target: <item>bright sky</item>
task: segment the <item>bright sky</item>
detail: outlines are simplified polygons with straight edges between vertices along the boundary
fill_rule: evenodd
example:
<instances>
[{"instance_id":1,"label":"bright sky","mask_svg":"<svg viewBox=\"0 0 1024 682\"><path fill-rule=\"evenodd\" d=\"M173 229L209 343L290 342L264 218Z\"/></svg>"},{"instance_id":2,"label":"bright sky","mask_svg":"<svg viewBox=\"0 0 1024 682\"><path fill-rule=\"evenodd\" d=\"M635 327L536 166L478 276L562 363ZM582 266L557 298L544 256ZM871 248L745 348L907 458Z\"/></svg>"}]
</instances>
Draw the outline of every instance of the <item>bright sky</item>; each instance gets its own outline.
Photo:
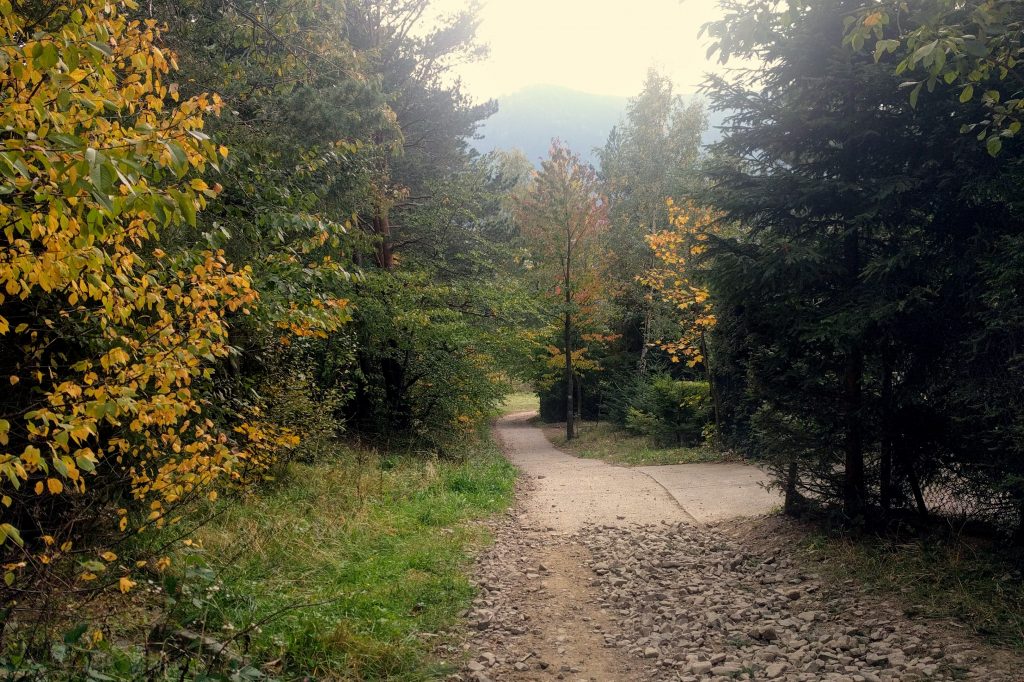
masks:
<instances>
[{"instance_id":1,"label":"bright sky","mask_svg":"<svg viewBox=\"0 0 1024 682\"><path fill-rule=\"evenodd\" d=\"M701 81L703 73L715 67L704 58L709 40L696 38L701 26L718 15L716 0L484 0L479 37L491 47L488 61L463 67L462 75L468 91L479 99L495 97L535 84L560 85L591 93L631 96L639 92L647 69L653 66L672 78L681 93L692 92ZM462 8L467 3L457 0L435 0L435 8L441 10Z\"/></svg>"}]
</instances>

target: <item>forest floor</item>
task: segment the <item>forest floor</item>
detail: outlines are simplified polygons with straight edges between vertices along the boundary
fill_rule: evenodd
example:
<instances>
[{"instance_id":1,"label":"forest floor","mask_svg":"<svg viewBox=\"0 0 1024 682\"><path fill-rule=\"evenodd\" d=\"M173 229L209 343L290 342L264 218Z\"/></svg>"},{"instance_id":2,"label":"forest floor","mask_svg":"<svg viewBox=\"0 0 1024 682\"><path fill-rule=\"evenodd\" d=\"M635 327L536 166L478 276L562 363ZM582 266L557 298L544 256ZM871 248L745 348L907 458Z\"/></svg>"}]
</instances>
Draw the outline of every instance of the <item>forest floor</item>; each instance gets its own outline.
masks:
<instances>
[{"instance_id":1,"label":"forest floor","mask_svg":"<svg viewBox=\"0 0 1024 682\"><path fill-rule=\"evenodd\" d=\"M722 491L736 483L735 463L722 471L722 486L708 484L715 474L703 472L704 485L686 487L683 471L675 473L675 497L650 474L655 467L629 468L573 457L555 449L525 413L504 416L495 429L509 459L523 471L514 510L494 523L495 545L478 560L475 578L479 592L468 614L469 628L460 647L451 645L445 653L452 658L467 657L464 669L451 680L685 680L729 679L828 680L855 682L924 680L1023 680L1024 660L1014 652L990 647L947 621L908 617L900 601L869 593L855 582L817 573L798 549L805 532L780 517L763 515L775 504L769 497L751 505L752 486L745 496L727 496ZM744 481L762 476L753 468Z\"/></svg>"}]
</instances>

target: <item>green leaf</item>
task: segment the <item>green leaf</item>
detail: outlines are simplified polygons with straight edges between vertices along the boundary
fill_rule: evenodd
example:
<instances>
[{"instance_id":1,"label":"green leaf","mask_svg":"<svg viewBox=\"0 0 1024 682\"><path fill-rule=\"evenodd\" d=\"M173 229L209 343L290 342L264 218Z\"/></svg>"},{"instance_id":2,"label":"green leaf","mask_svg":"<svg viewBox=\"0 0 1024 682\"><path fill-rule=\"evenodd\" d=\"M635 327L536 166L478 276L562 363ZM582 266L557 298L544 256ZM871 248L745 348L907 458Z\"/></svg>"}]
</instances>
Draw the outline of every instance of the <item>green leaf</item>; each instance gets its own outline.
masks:
<instances>
[{"instance_id":1,"label":"green leaf","mask_svg":"<svg viewBox=\"0 0 1024 682\"><path fill-rule=\"evenodd\" d=\"M923 82L918 84L911 92L909 99L911 107L916 108L918 100L923 84Z\"/></svg>"},{"instance_id":2,"label":"green leaf","mask_svg":"<svg viewBox=\"0 0 1024 682\"><path fill-rule=\"evenodd\" d=\"M41 70L48 70L54 67L59 60L59 55L56 47L52 42L46 44L42 49L38 57L34 60L37 67Z\"/></svg>"},{"instance_id":3,"label":"green leaf","mask_svg":"<svg viewBox=\"0 0 1024 682\"><path fill-rule=\"evenodd\" d=\"M190 193L184 192L176 192L174 196L178 206L187 222L191 226L196 226L196 209L193 197Z\"/></svg>"},{"instance_id":4,"label":"green leaf","mask_svg":"<svg viewBox=\"0 0 1024 682\"><path fill-rule=\"evenodd\" d=\"M167 148L170 152L173 160L172 167L180 178L188 169L188 159L186 153L179 143L172 141L167 143Z\"/></svg>"},{"instance_id":5,"label":"green leaf","mask_svg":"<svg viewBox=\"0 0 1024 682\"><path fill-rule=\"evenodd\" d=\"M1000 153L1002 146L1002 140L997 136L993 136L988 138L986 145L987 150L990 155L994 157Z\"/></svg>"},{"instance_id":6,"label":"green leaf","mask_svg":"<svg viewBox=\"0 0 1024 682\"><path fill-rule=\"evenodd\" d=\"M916 63L932 54L938 44L938 39L917 49L911 57L911 62Z\"/></svg>"},{"instance_id":7,"label":"green leaf","mask_svg":"<svg viewBox=\"0 0 1024 682\"><path fill-rule=\"evenodd\" d=\"M66 644L73 644L77 643L88 628L88 623L81 623L65 633L63 639Z\"/></svg>"},{"instance_id":8,"label":"green leaf","mask_svg":"<svg viewBox=\"0 0 1024 682\"><path fill-rule=\"evenodd\" d=\"M965 103L971 100L973 96L974 89L973 85L969 84L963 89L960 95L959 100L961 103Z\"/></svg>"},{"instance_id":9,"label":"green leaf","mask_svg":"<svg viewBox=\"0 0 1024 682\"><path fill-rule=\"evenodd\" d=\"M24 542L20 535L19 531L15 527L7 523L0 524L0 530L4 535L5 539L9 538L15 542L19 546L24 546ZM0 544L2 544L1 540Z\"/></svg>"}]
</instances>

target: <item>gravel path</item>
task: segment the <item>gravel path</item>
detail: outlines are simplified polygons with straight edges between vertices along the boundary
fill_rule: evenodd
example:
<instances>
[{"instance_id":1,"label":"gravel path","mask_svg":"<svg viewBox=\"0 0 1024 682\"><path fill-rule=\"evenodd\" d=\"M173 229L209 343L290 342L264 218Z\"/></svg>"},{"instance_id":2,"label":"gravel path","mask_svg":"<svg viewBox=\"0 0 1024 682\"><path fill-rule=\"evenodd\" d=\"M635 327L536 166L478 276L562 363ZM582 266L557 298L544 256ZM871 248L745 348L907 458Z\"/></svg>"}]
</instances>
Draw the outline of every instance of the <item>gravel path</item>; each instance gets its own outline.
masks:
<instances>
[{"instance_id":1,"label":"gravel path","mask_svg":"<svg viewBox=\"0 0 1024 682\"><path fill-rule=\"evenodd\" d=\"M583 680L606 681L661 680L824 680L852 682L931 680L1023 681L1021 659L991 650L934 621L908 620L898 607L858 593L854 585L831 585L790 558L766 519L699 525L661 485L639 471L571 457L554 449L520 414L499 421L497 432L511 460L524 470L516 507L495 524L496 544L477 561L476 580L480 592L467 616L469 628L459 653L469 663L450 680Z\"/></svg>"}]
</instances>

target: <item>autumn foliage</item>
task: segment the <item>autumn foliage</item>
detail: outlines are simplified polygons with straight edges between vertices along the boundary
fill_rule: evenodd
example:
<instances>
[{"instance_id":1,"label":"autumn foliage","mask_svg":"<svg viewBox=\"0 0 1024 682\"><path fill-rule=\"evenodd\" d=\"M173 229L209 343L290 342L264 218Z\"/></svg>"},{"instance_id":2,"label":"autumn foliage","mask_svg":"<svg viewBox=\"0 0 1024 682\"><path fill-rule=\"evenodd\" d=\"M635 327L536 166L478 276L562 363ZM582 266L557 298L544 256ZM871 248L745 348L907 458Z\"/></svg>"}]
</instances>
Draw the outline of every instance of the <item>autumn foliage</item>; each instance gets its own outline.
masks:
<instances>
[{"instance_id":1,"label":"autumn foliage","mask_svg":"<svg viewBox=\"0 0 1024 682\"><path fill-rule=\"evenodd\" d=\"M199 250L167 253L153 245L161 229L196 222L196 215L219 190L198 177L227 157L203 132L205 117L217 115L222 104L215 95L180 99L175 85L165 82L175 59L157 46L157 24L128 19L133 3L67 1L41 19L0 0L0 127L6 131L0 146L0 226L0 353L5 390L0 413L0 490L2 494L0 537L10 585L28 562L53 560L75 518L53 510L86 503L91 493L124 496L146 506L146 524L163 525L167 509L236 471L239 462L253 456L247 445L290 444L289 433L265 433L257 422L239 424L237 433L225 433L208 418L195 386L209 380L215 362L229 354L229 316L247 314L257 300L248 269L233 267L219 251ZM121 507L119 528L128 529L127 504Z\"/></svg>"},{"instance_id":2,"label":"autumn foliage","mask_svg":"<svg viewBox=\"0 0 1024 682\"><path fill-rule=\"evenodd\" d=\"M676 340L659 340L658 345L669 354L673 362L679 362L682 356L691 367L706 361L707 351L707 335L715 325L716 319L707 288L700 282L698 260L706 250L709 237L716 229L717 217L714 211L688 202L681 205L667 199L671 228L647 236L646 240L658 262L654 267L638 277L639 281L675 307L678 312L682 335Z\"/></svg>"}]
</instances>

